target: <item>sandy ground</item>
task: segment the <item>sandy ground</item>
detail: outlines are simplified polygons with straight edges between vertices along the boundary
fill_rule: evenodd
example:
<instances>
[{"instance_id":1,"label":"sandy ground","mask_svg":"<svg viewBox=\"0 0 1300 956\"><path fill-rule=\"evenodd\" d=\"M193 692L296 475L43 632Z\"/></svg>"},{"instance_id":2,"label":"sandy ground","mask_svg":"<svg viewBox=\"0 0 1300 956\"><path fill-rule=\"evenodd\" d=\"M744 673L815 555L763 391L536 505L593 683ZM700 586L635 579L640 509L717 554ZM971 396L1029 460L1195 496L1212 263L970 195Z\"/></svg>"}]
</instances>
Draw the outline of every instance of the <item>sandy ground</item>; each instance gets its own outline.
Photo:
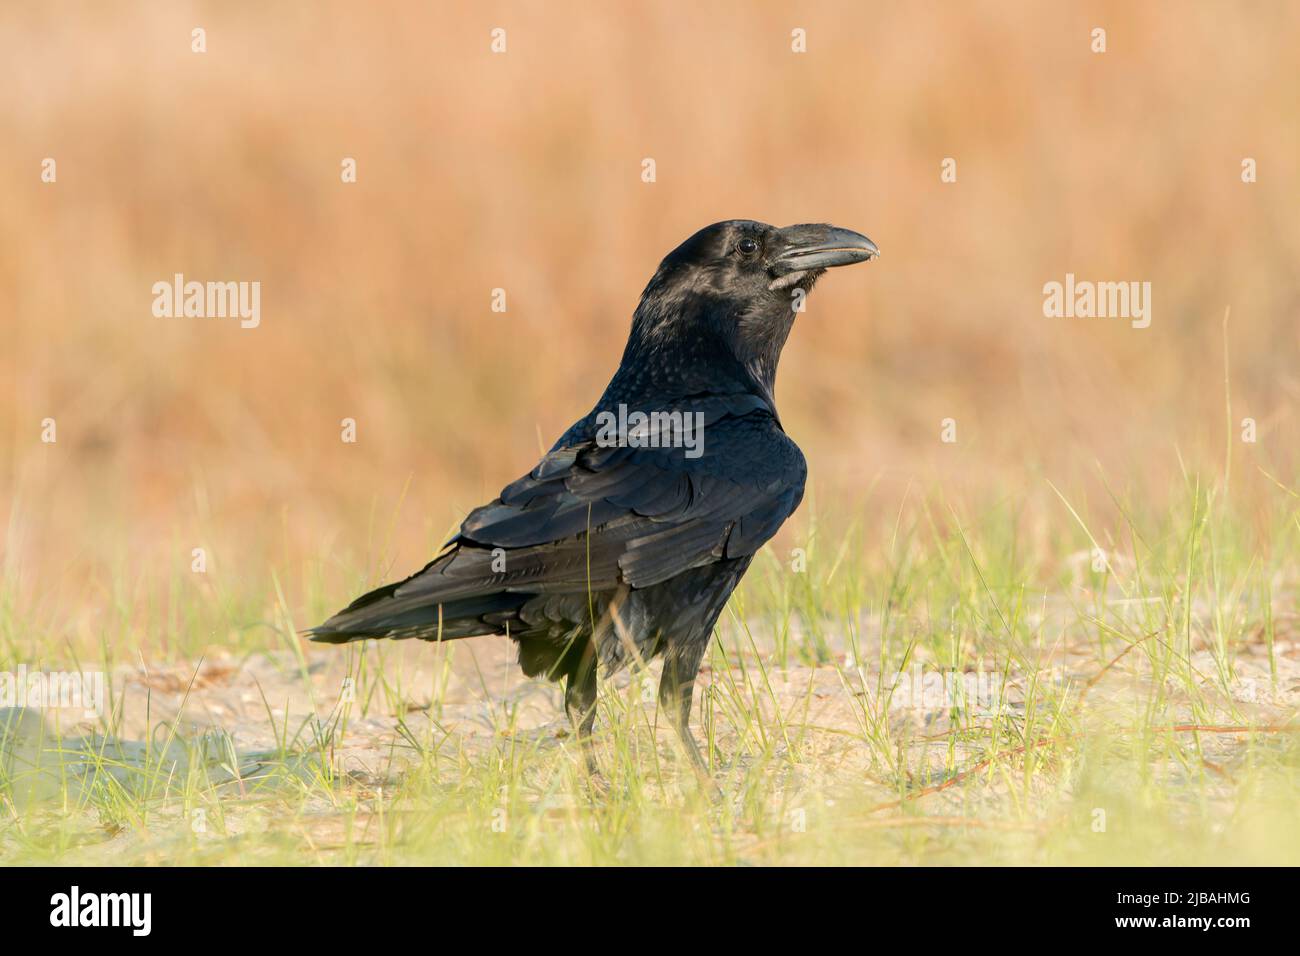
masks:
<instances>
[{"instance_id":1,"label":"sandy ground","mask_svg":"<svg viewBox=\"0 0 1300 956\"><path fill-rule=\"evenodd\" d=\"M407 738L437 742L444 753L479 754L505 737L536 746L574 749L556 685L521 677L505 639L479 639L439 648L414 642L366 646L352 654L337 648L308 648L302 662L292 653L215 657L183 666L138 666L113 673L111 707L121 711L117 734L108 738L78 711L0 710L5 765L28 783L19 804L53 795L70 770L88 777L96 761L78 756L111 754L111 772L130 784L132 767L167 765L173 776L202 760L215 781L255 776L280 748L311 755L316 728L346 714L345 731L328 750L335 769L366 786L388 786L398 780L417 754ZM816 773L819 785L878 783L886 799L898 784L882 778L863 735L864 708L881 708L877 673L832 665L779 668L752 656L725 672L705 670L697 694L714 710L717 754L723 772L744 765L747 747L738 730L748 719L733 700L761 710L775 753L798 749L800 773ZM1082 713L1122 728L1126 713L1150 694L1150 670L1137 651L1103 666L1092 649L1066 647L1045 658L1036 674L1011 673L1006 685L965 674L970 710L998 711L1017 725L1024 719L1025 684L1033 678L1043 693L1084 697ZM1292 719L1300 702L1300 642L1279 639L1275 646L1275 679L1263 643L1245 644L1237 654L1230 702L1216 685L1214 657L1206 650L1192 655L1203 697L1197 710L1176 681L1169 682L1172 705L1154 724L1205 723L1207 712L1222 724L1275 725ZM937 785L988 756L988 737L955 738L941 676L921 662L888 697L889 736L908 753L912 789ZM624 672L601 690L642 709L638 726L653 726L656 667L643 678ZM1244 735L1217 732L1204 738L1204 757L1216 767L1233 763ZM664 753L673 749L670 730L659 725L659 746ZM702 739L701 707L696 706L695 727Z\"/></svg>"}]
</instances>

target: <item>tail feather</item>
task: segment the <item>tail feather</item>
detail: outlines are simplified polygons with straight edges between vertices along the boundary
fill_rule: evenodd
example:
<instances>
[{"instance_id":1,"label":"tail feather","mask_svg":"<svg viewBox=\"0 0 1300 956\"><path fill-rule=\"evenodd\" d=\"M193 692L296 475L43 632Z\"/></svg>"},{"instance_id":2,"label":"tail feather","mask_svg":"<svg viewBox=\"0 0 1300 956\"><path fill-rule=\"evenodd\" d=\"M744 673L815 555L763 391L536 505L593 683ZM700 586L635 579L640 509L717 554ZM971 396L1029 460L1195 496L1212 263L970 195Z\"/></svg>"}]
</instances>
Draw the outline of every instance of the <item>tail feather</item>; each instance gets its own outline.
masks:
<instances>
[{"instance_id":1,"label":"tail feather","mask_svg":"<svg viewBox=\"0 0 1300 956\"><path fill-rule=\"evenodd\" d=\"M335 644L370 638L417 638L436 641L507 632L507 622L530 596L503 591L415 607L391 606L398 603L391 598L394 585L366 595L371 599L365 605L340 612L322 624L306 631L312 641Z\"/></svg>"},{"instance_id":2,"label":"tail feather","mask_svg":"<svg viewBox=\"0 0 1300 956\"><path fill-rule=\"evenodd\" d=\"M584 546L574 541L511 549L507 566L498 562L500 550L457 539L439 556L414 575L366 593L324 623L306 632L314 642L340 643L369 638L418 638L426 640L446 640L490 634L520 636L527 627L517 614L526 602L543 594L585 593L606 588L618 578L618 548Z\"/></svg>"},{"instance_id":3,"label":"tail feather","mask_svg":"<svg viewBox=\"0 0 1300 956\"><path fill-rule=\"evenodd\" d=\"M446 577L443 572L453 569L458 557L465 558L462 549L455 548L436 559L419 572L405 579L367 592L323 623L306 632L314 642L341 643L370 638L418 638L428 640L447 640L489 634L506 633L507 622L527 599L527 595L507 591L494 581L490 573L469 580ZM417 578L436 583L411 595L407 586Z\"/></svg>"}]
</instances>

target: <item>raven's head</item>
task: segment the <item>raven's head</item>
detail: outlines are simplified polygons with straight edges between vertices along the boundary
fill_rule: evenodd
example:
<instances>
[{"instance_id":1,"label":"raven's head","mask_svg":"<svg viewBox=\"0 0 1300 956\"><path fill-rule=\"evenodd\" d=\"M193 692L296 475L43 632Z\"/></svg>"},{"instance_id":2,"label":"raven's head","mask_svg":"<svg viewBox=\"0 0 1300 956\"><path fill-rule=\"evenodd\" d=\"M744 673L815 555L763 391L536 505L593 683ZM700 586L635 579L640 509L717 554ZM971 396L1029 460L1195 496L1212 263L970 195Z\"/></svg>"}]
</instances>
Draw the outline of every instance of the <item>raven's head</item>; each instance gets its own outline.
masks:
<instances>
[{"instance_id":1,"label":"raven's head","mask_svg":"<svg viewBox=\"0 0 1300 956\"><path fill-rule=\"evenodd\" d=\"M706 226L681 244L663 260L655 278L725 295L756 308L767 308L776 300L788 305L794 296L789 290L800 286L806 291L828 268L866 261L880 255L873 241L858 233L826 224L801 224L780 228L751 220L729 220Z\"/></svg>"},{"instance_id":2,"label":"raven's head","mask_svg":"<svg viewBox=\"0 0 1300 956\"><path fill-rule=\"evenodd\" d=\"M727 220L703 228L666 256L645 290L635 316L624 364L653 355L660 364L686 366L707 362L715 368L732 357L770 398L778 359L794 320L814 282L829 268L866 261L880 255L875 243L859 233L825 224L801 224L781 228L749 220Z\"/></svg>"}]
</instances>

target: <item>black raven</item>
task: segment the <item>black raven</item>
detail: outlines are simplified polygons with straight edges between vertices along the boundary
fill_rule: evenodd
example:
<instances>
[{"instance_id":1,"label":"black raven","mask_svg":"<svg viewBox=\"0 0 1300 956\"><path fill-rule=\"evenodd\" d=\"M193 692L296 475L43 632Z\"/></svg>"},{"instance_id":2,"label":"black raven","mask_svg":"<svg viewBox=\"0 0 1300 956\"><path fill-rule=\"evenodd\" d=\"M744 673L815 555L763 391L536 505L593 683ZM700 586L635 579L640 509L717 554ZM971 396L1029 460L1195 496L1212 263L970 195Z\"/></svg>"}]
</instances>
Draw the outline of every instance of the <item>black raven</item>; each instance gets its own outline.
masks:
<instances>
[{"instance_id":1,"label":"black raven","mask_svg":"<svg viewBox=\"0 0 1300 956\"><path fill-rule=\"evenodd\" d=\"M496 500L472 511L440 555L415 575L366 594L310 632L313 640L334 643L381 637L442 641L487 634L505 635L516 642L524 674L565 680L565 707L585 745L594 721L597 665L610 672L631 661L664 657L658 699L698 767L704 763L688 726L694 682L716 620L754 555L801 503L806 475L805 457L783 430L773 396L778 360L804 297L824 270L877 257L877 246L858 233L818 223L778 228L754 221L733 220L710 225L689 238L663 260L641 296L620 365L594 409L570 428L531 472L504 488Z\"/></svg>"}]
</instances>

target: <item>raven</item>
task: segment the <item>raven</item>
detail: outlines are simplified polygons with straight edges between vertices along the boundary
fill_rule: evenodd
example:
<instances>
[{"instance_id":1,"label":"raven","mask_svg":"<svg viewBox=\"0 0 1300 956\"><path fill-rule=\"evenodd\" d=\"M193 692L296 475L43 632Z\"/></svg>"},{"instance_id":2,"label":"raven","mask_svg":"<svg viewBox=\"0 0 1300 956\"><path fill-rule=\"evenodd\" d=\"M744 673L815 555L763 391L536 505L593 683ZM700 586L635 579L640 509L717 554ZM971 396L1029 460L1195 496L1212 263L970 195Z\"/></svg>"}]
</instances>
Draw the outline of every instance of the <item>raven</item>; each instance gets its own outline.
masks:
<instances>
[{"instance_id":1,"label":"raven","mask_svg":"<svg viewBox=\"0 0 1300 956\"><path fill-rule=\"evenodd\" d=\"M443 641L488 634L506 635L518 645L518 662L526 675L565 681L565 708L594 767L588 743L594 720L598 667L609 674L631 661L663 657L659 702L698 769L706 766L689 728L693 685L716 620L758 550L800 505L806 477L805 458L783 429L773 398L777 363L804 297L827 268L869 260L880 253L865 235L821 223L778 228L754 221L730 219L699 230L664 258L642 294L619 367L593 410L569 428L531 472L504 488L497 499L472 511L438 556L414 576L369 592L308 633L316 641L335 643L381 637Z\"/></svg>"}]
</instances>

